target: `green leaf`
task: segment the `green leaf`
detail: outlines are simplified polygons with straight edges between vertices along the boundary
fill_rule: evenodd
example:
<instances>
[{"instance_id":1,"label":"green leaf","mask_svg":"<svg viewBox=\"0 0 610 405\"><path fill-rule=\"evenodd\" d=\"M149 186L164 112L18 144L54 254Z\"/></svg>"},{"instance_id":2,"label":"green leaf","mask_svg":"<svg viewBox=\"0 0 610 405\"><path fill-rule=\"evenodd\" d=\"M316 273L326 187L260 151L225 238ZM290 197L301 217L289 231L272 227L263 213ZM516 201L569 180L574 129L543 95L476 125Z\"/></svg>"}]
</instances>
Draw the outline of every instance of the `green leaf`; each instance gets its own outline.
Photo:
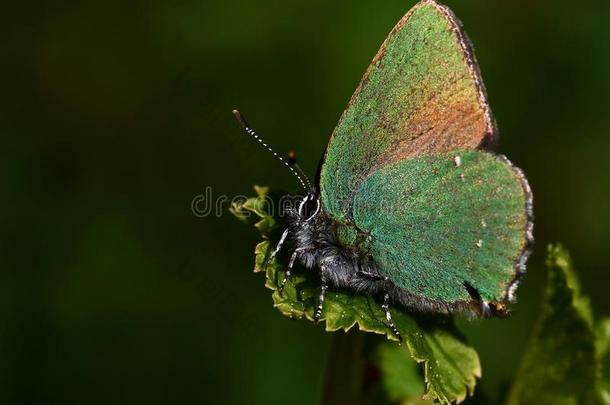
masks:
<instances>
[{"instance_id":1,"label":"green leaf","mask_svg":"<svg viewBox=\"0 0 610 405\"><path fill-rule=\"evenodd\" d=\"M548 279L540 315L509 396L508 404L592 404L605 403L601 388L601 370L596 343L597 339L588 298L582 295L568 252L558 245L551 245L548 249L547 263Z\"/></svg>"},{"instance_id":2,"label":"green leaf","mask_svg":"<svg viewBox=\"0 0 610 405\"><path fill-rule=\"evenodd\" d=\"M244 223L253 225L264 235L268 235L276 225L274 217L268 215L269 207L273 202L269 194L269 188L267 187L254 186L255 192L258 193L256 197L246 199L245 201L239 201L233 202L229 210L231 213Z\"/></svg>"},{"instance_id":3,"label":"green leaf","mask_svg":"<svg viewBox=\"0 0 610 405\"><path fill-rule=\"evenodd\" d=\"M432 402L421 397L425 386L423 377L419 372L417 364L410 356L408 352L397 345L388 343L383 343L378 345L375 351L373 361L380 371L382 379L381 384L387 399L393 403L410 404L423 404Z\"/></svg>"},{"instance_id":4,"label":"green leaf","mask_svg":"<svg viewBox=\"0 0 610 405\"><path fill-rule=\"evenodd\" d=\"M468 394L472 395L477 379L481 374L479 359L475 350L466 344L454 325L452 318L444 316L429 317L408 313L398 308L392 308L394 321L404 340L406 349L399 345L397 350L408 351L413 359L424 365L425 395L429 398L445 404L463 401ZM264 264L272 250L272 244L268 239L257 245L255 251L255 272L266 270L266 287L272 290L274 306L283 314L291 318L313 320L320 287L319 277L317 273L297 267L280 295L278 287L285 274L284 261L275 259L263 270ZM341 330L347 331L356 326L362 331L385 335L392 341L398 340L385 323L385 317L380 304L371 297L344 291L330 291L326 295L322 320L325 324L325 329L330 332ZM258 187L256 198L234 206L231 210L238 218L242 219L244 212L252 213L257 219L248 218L248 223L255 223L258 228L264 228L263 236L267 238L275 230L269 228L270 220L261 208L262 201L267 198L268 189ZM396 361L401 361L404 357L397 357ZM273 220L273 224L277 225L278 221Z\"/></svg>"}]
</instances>

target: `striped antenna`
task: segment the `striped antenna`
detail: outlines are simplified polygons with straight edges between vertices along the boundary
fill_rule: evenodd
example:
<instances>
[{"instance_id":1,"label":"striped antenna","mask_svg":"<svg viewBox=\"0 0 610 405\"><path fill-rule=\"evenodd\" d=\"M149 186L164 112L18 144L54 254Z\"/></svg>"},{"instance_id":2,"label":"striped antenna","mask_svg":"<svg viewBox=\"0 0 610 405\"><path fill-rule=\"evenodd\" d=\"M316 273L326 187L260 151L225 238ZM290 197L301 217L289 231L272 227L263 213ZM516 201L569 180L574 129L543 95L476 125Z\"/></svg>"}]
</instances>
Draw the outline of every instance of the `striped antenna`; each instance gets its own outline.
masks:
<instances>
[{"instance_id":1,"label":"striped antenna","mask_svg":"<svg viewBox=\"0 0 610 405\"><path fill-rule=\"evenodd\" d=\"M282 163L288 168L299 181L302 187L305 192L310 192L312 191L310 183L304 173L299 174L291 164L280 156L267 144L263 140L248 124L241 114L238 110L233 110L233 113L236 119L245 132L251 136L266 148L270 152Z\"/></svg>"}]
</instances>

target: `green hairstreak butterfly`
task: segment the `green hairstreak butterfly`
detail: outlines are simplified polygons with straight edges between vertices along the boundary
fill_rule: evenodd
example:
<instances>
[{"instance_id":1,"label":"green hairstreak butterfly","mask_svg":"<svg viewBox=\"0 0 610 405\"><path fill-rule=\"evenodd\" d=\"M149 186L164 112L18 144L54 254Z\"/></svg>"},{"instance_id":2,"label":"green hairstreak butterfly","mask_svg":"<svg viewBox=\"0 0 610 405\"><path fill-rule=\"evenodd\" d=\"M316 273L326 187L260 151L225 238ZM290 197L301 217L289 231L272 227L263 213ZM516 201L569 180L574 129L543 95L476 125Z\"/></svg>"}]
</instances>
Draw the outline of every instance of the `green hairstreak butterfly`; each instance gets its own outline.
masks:
<instances>
[{"instance_id":1,"label":"green hairstreak butterfly","mask_svg":"<svg viewBox=\"0 0 610 405\"><path fill-rule=\"evenodd\" d=\"M306 192L288 212L288 225L271 256L285 248L290 251L287 278L296 260L320 273L321 286L316 318L323 314L325 294L329 288L344 289L379 296L388 322L399 338L389 310L391 302L409 309L442 313L460 312L480 316L504 316L510 314L506 304L513 300L533 243L532 193L524 174L505 157L491 153L497 132L477 63L471 45L455 15L446 7L433 0L424 0L413 7L392 30L366 72L335 129L322 160L313 186L298 166L281 158L263 142L235 110L235 115L247 132L261 142L295 174Z\"/></svg>"}]
</instances>

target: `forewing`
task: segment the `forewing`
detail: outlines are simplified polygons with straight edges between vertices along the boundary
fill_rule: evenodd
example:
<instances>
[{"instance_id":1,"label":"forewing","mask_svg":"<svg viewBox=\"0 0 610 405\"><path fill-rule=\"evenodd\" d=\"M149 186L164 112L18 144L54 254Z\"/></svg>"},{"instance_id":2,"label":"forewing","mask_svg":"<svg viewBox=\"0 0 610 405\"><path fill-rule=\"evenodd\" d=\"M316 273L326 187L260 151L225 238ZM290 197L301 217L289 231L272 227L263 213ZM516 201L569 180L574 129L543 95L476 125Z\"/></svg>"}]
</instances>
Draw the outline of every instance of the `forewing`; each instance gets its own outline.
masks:
<instances>
[{"instance_id":1,"label":"forewing","mask_svg":"<svg viewBox=\"0 0 610 405\"><path fill-rule=\"evenodd\" d=\"M448 8L429 0L420 2L403 17L391 32L366 72L333 133L326 152L320 175L322 199L326 209L336 220L345 219L349 213L354 194L364 179L378 168L405 158L426 154L450 151L457 148L466 149L483 148L491 143L495 135L495 125L486 100L485 92L474 55L459 22Z\"/></svg>"},{"instance_id":2,"label":"forewing","mask_svg":"<svg viewBox=\"0 0 610 405\"><path fill-rule=\"evenodd\" d=\"M417 297L448 303L469 302L472 298L465 286L469 285L478 291L482 299L492 302L501 302L510 298L521 269L519 264L531 238L531 204L529 188L523 175L504 158L478 151L459 150L449 153L429 155L403 160L380 169L364 181L355 197L353 211L356 226L370 235L370 253L382 272L386 274L394 284Z\"/></svg>"}]
</instances>

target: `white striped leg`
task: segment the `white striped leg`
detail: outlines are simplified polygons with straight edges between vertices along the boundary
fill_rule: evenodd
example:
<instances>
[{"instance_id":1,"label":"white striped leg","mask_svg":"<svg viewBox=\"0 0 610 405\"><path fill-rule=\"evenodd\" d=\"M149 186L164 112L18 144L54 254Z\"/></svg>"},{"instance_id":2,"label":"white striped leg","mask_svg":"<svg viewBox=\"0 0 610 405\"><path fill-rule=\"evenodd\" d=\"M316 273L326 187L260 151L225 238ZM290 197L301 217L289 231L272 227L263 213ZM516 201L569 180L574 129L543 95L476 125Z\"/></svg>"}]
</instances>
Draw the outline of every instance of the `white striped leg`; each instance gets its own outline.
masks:
<instances>
[{"instance_id":1,"label":"white striped leg","mask_svg":"<svg viewBox=\"0 0 610 405\"><path fill-rule=\"evenodd\" d=\"M281 249L289 233L289 229L286 229L283 233L276 247L271 254L271 255L265 260L264 265L265 270L266 268Z\"/></svg>"},{"instance_id":2,"label":"white striped leg","mask_svg":"<svg viewBox=\"0 0 610 405\"><path fill-rule=\"evenodd\" d=\"M389 308L389 294L386 293L384 296L384 302L382 306L382 308L385 314L388 326L399 340L400 343L404 342L400 333L396 327L393 321Z\"/></svg>"},{"instance_id":3,"label":"white striped leg","mask_svg":"<svg viewBox=\"0 0 610 405\"><path fill-rule=\"evenodd\" d=\"M318 304L316 311L314 315L314 322L318 322L322 314L325 295L328 289L328 287L326 283L326 279L324 273L324 269L322 269L321 274L321 288L319 297Z\"/></svg>"},{"instance_id":4,"label":"white striped leg","mask_svg":"<svg viewBox=\"0 0 610 405\"><path fill-rule=\"evenodd\" d=\"M302 249L296 249L292 254L286 271L282 280L279 287L279 292L281 296L282 293L286 283L290 277L293 266L296 259L301 250Z\"/></svg>"}]
</instances>

